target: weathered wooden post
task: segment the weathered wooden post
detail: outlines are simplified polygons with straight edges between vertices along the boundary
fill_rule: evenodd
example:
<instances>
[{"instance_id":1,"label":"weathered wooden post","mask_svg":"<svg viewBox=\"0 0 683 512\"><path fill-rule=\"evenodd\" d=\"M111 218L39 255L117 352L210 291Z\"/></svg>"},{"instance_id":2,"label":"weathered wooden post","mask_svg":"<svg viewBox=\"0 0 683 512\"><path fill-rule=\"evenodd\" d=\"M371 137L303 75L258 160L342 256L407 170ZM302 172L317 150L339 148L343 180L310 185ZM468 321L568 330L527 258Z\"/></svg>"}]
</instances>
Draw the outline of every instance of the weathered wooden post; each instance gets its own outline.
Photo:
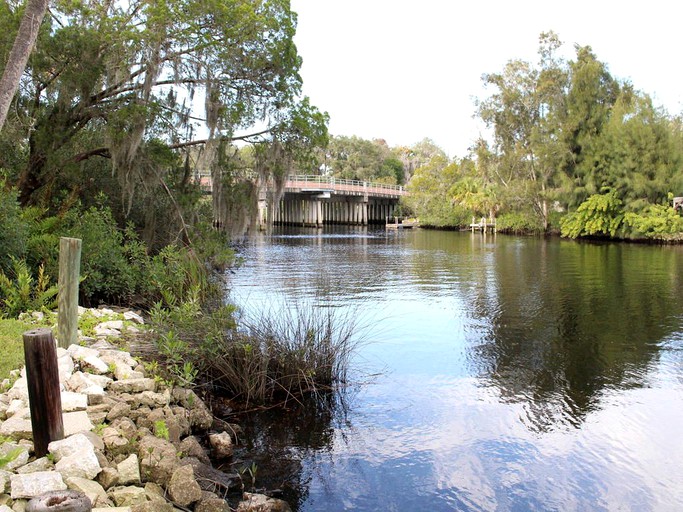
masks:
<instances>
[{"instance_id":1,"label":"weathered wooden post","mask_svg":"<svg viewBox=\"0 0 683 512\"><path fill-rule=\"evenodd\" d=\"M52 441L63 439L64 433L58 366L55 342L51 329L43 328L27 331L23 334L24 350L26 367L28 392L35 453L38 458L47 454L48 444Z\"/></svg>"},{"instance_id":2,"label":"weathered wooden post","mask_svg":"<svg viewBox=\"0 0 683 512\"><path fill-rule=\"evenodd\" d=\"M61 237L60 242L59 275L58 280L58 339L60 347L65 348L77 342L78 314L78 299L81 253L81 239Z\"/></svg>"}]
</instances>

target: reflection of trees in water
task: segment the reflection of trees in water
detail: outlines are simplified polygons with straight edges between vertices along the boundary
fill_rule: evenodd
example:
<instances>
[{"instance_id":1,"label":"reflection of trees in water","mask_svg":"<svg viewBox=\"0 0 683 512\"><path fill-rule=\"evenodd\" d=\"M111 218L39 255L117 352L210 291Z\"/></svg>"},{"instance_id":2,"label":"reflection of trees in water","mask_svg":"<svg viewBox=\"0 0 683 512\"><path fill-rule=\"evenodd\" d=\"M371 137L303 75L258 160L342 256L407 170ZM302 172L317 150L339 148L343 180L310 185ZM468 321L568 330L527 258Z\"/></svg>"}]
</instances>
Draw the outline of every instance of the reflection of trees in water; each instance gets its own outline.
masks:
<instances>
[{"instance_id":1,"label":"reflection of trees in water","mask_svg":"<svg viewBox=\"0 0 683 512\"><path fill-rule=\"evenodd\" d=\"M310 478L303 469L303 461L306 456L315 453L331 452L336 423L343 420L346 409L344 398L340 393L330 393L308 399L302 403L289 402L286 406L240 414L228 419L237 421L244 430L240 447L236 450L232 469L238 471L255 463L257 468L256 488L282 491L279 497L288 502L294 511L307 499ZM244 484L248 491L250 483L248 475Z\"/></svg>"},{"instance_id":2,"label":"reflection of trees in water","mask_svg":"<svg viewBox=\"0 0 683 512\"><path fill-rule=\"evenodd\" d=\"M457 265L446 269L443 257L422 257L416 266L425 282L446 275L463 298L472 329L469 333L474 348L469 358L476 371L498 389L503 400L523 404L525 417L521 419L533 430L544 431L560 427L578 426L590 411L598 407L601 394L608 388L642 387L650 364L657 359L663 339L680 329L681 302L683 283L678 270L683 252L677 247L649 247L614 244L590 244L550 240L474 236L466 244L462 239L455 238L457 246L447 248L457 259ZM439 241L432 236L424 247L435 246Z\"/></svg>"}]
</instances>

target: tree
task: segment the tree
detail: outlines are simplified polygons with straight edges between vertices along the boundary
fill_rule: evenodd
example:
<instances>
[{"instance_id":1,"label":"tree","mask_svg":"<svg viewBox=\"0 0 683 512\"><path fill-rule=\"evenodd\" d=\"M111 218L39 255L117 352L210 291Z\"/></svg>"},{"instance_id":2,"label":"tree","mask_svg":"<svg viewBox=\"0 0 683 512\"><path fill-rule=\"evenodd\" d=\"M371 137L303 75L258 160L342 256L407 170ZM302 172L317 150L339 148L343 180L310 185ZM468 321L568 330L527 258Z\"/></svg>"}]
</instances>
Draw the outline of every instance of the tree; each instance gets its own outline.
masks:
<instances>
[{"instance_id":1,"label":"tree","mask_svg":"<svg viewBox=\"0 0 683 512\"><path fill-rule=\"evenodd\" d=\"M17 35L0 79L0 131L3 127L10 107L12 99L16 92L23 72L25 68L38 36L40 26L48 7L48 0L28 0Z\"/></svg>"}]
</instances>

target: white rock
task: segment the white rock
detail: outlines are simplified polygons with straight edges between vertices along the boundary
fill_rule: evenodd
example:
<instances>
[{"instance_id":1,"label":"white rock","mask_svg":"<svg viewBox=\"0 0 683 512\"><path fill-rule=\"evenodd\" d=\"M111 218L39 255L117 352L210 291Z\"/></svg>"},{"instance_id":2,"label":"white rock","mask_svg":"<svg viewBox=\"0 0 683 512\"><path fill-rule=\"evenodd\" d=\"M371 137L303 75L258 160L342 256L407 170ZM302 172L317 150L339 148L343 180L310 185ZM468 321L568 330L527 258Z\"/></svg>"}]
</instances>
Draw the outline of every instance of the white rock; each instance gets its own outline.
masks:
<instances>
[{"instance_id":1,"label":"white rock","mask_svg":"<svg viewBox=\"0 0 683 512\"><path fill-rule=\"evenodd\" d=\"M155 391L156 387L156 383L154 379L146 378L142 378L140 379L128 379L120 381L115 381L110 384L109 389L114 392L119 393L141 393L144 391Z\"/></svg>"},{"instance_id":2,"label":"white rock","mask_svg":"<svg viewBox=\"0 0 683 512\"><path fill-rule=\"evenodd\" d=\"M98 357L100 352L92 348L81 346L82 345L71 344L67 350L68 352L74 360L84 359L91 356Z\"/></svg>"},{"instance_id":3,"label":"white rock","mask_svg":"<svg viewBox=\"0 0 683 512\"><path fill-rule=\"evenodd\" d=\"M88 497L93 505L106 505L109 501L105 490L98 482L78 477L71 477L66 480L68 488L74 490L82 492Z\"/></svg>"},{"instance_id":4,"label":"white rock","mask_svg":"<svg viewBox=\"0 0 683 512\"><path fill-rule=\"evenodd\" d=\"M86 394L84 390L93 386L97 386L102 388L106 388L112 380L111 378L101 375L90 374L78 371L73 374L66 382L66 388L72 391Z\"/></svg>"},{"instance_id":5,"label":"white rock","mask_svg":"<svg viewBox=\"0 0 683 512\"><path fill-rule=\"evenodd\" d=\"M90 310L93 315L94 316L100 318L106 316L110 316L115 314L115 313L112 309L106 308L101 308L97 309L92 309Z\"/></svg>"},{"instance_id":6,"label":"white rock","mask_svg":"<svg viewBox=\"0 0 683 512\"><path fill-rule=\"evenodd\" d=\"M55 465L55 469L62 475L63 479L74 477L89 479L95 478L101 471L101 467L92 445L88 442L86 447L76 452L64 457Z\"/></svg>"},{"instance_id":7,"label":"white rock","mask_svg":"<svg viewBox=\"0 0 683 512\"><path fill-rule=\"evenodd\" d=\"M117 470L119 474L119 485L140 485L141 481L138 456L136 454L132 454L117 465Z\"/></svg>"},{"instance_id":8,"label":"white rock","mask_svg":"<svg viewBox=\"0 0 683 512\"><path fill-rule=\"evenodd\" d=\"M118 361L120 362L115 363L115 370L114 375L117 380L132 379L137 379L144 378L144 375L142 373L134 371L130 366L126 364L122 361Z\"/></svg>"},{"instance_id":9,"label":"white rock","mask_svg":"<svg viewBox=\"0 0 683 512\"><path fill-rule=\"evenodd\" d=\"M58 355L58 368L60 381L65 381L73 374L74 370L74 365L73 360L70 354L64 349L57 349L63 351L63 355Z\"/></svg>"},{"instance_id":10,"label":"white rock","mask_svg":"<svg viewBox=\"0 0 683 512\"><path fill-rule=\"evenodd\" d=\"M102 350L100 354L100 358L106 363L111 364L118 365L122 363L133 368L139 363L131 356L129 352L121 351L117 349L109 349L107 350Z\"/></svg>"},{"instance_id":11,"label":"white rock","mask_svg":"<svg viewBox=\"0 0 683 512\"><path fill-rule=\"evenodd\" d=\"M6 493L8 490L9 483L10 481L11 473L3 470L0 470L0 494Z\"/></svg>"},{"instance_id":12,"label":"white rock","mask_svg":"<svg viewBox=\"0 0 683 512\"><path fill-rule=\"evenodd\" d=\"M125 319L126 320L135 322L139 324L144 324L144 320L141 316L136 313L132 311L127 311L123 313L124 320Z\"/></svg>"},{"instance_id":13,"label":"white rock","mask_svg":"<svg viewBox=\"0 0 683 512\"><path fill-rule=\"evenodd\" d=\"M78 411L74 412L63 413L64 435L67 437L80 432L87 431L91 431L94 427L88 416L86 411Z\"/></svg>"},{"instance_id":14,"label":"white rock","mask_svg":"<svg viewBox=\"0 0 683 512\"><path fill-rule=\"evenodd\" d=\"M7 393L10 399L19 399L23 400L28 401L28 390L26 376L17 379L11 389Z\"/></svg>"},{"instance_id":15,"label":"white rock","mask_svg":"<svg viewBox=\"0 0 683 512\"><path fill-rule=\"evenodd\" d=\"M6 412L7 417L15 416L17 412L27 408L28 402L24 400L20 399L15 399L10 402Z\"/></svg>"},{"instance_id":16,"label":"white rock","mask_svg":"<svg viewBox=\"0 0 683 512\"><path fill-rule=\"evenodd\" d=\"M10 477L11 495L12 499L29 499L47 492L52 491L66 490L67 486L64 482L60 473L53 471L46 471L24 474L15 474Z\"/></svg>"},{"instance_id":17,"label":"white rock","mask_svg":"<svg viewBox=\"0 0 683 512\"><path fill-rule=\"evenodd\" d=\"M15 469L25 465L28 461L29 457L28 449L26 447L20 446L12 442L7 442L0 445L0 456L6 457L11 454L13 458L5 464L4 469L11 470L15 470Z\"/></svg>"},{"instance_id":18,"label":"white rock","mask_svg":"<svg viewBox=\"0 0 683 512\"><path fill-rule=\"evenodd\" d=\"M63 412L69 412L73 411L86 410L88 403L88 399L86 394L67 391L63 391L61 394L61 403Z\"/></svg>"},{"instance_id":19,"label":"white rock","mask_svg":"<svg viewBox=\"0 0 683 512\"><path fill-rule=\"evenodd\" d=\"M132 511L131 507L127 506L123 507L103 507L93 508L91 512L130 512Z\"/></svg>"},{"instance_id":20,"label":"white rock","mask_svg":"<svg viewBox=\"0 0 683 512\"><path fill-rule=\"evenodd\" d=\"M119 330L123 329L123 325L124 325L122 320L114 320L110 321L102 322L95 327L96 332L98 328Z\"/></svg>"},{"instance_id":21,"label":"white rock","mask_svg":"<svg viewBox=\"0 0 683 512\"><path fill-rule=\"evenodd\" d=\"M0 512L14 512L13 510L6 505L0 505Z\"/></svg>"},{"instance_id":22,"label":"white rock","mask_svg":"<svg viewBox=\"0 0 683 512\"><path fill-rule=\"evenodd\" d=\"M32 439L32 426L30 420L19 417L16 415L3 422L0 428L0 435L15 439Z\"/></svg>"},{"instance_id":23,"label":"white rock","mask_svg":"<svg viewBox=\"0 0 683 512\"><path fill-rule=\"evenodd\" d=\"M54 456L55 461L59 462L63 458L71 455L85 449L90 449L94 450L94 446L86 435L78 433L61 440L51 442L48 446L48 451Z\"/></svg>"},{"instance_id":24,"label":"white rock","mask_svg":"<svg viewBox=\"0 0 683 512\"><path fill-rule=\"evenodd\" d=\"M79 360L81 365L97 374L104 374L108 372L109 368L107 364L102 361L99 357L95 356L89 356Z\"/></svg>"}]
</instances>

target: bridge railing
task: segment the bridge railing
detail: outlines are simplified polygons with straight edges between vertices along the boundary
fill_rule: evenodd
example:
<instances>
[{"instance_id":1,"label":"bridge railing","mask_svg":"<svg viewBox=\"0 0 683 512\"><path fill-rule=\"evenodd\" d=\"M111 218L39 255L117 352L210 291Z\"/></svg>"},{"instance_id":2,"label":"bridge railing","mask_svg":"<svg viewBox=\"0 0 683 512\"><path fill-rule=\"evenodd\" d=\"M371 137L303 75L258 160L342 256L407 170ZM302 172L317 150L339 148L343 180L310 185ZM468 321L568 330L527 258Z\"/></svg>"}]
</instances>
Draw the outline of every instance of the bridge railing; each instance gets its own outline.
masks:
<instances>
[{"instance_id":1,"label":"bridge railing","mask_svg":"<svg viewBox=\"0 0 683 512\"><path fill-rule=\"evenodd\" d=\"M357 180L353 180L317 175L290 175L286 178L288 182L305 183L328 185L332 187L351 187L355 189L361 189L376 193L387 192L392 192L398 195L402 195L405 191L403 186L398 185L375 183Z\"/></svg>"}]
</instances>

